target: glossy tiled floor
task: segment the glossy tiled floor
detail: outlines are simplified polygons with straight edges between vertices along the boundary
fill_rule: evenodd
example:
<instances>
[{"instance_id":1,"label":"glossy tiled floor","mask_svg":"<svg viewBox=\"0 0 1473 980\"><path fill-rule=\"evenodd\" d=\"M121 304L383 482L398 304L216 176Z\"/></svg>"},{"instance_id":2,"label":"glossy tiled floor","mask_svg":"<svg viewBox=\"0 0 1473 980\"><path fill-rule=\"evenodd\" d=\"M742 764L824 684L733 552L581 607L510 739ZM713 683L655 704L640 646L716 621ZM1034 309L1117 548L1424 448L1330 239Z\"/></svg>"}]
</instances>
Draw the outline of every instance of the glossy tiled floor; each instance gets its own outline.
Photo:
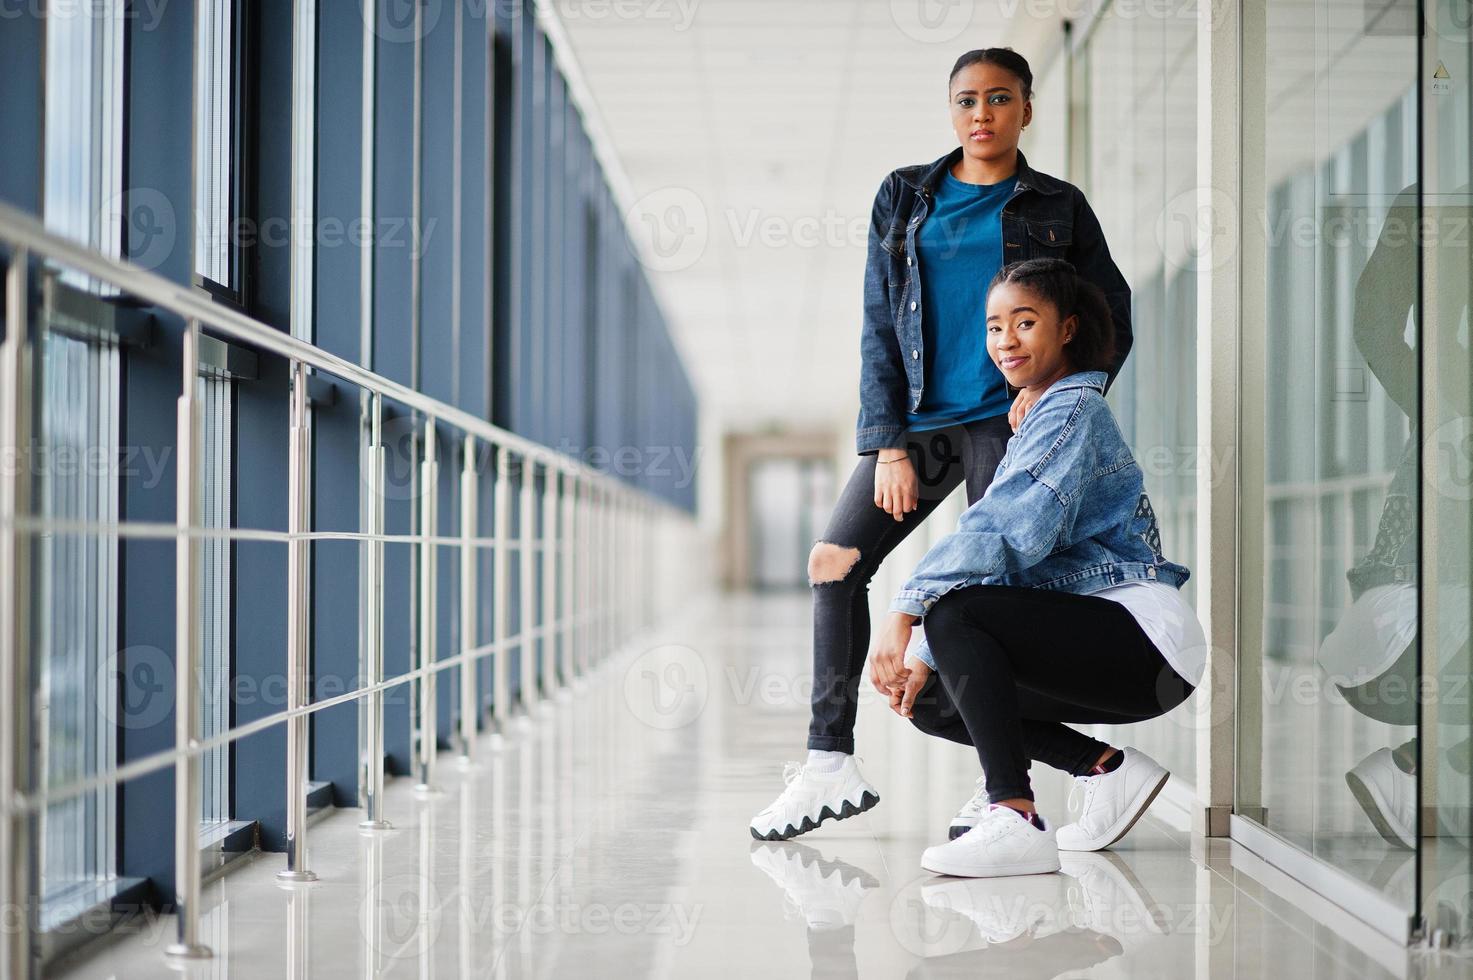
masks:
<instances>
[{"instance_id":1,"label":"glossy tiled floor","mask_svg":"<svg viewBox=\"0 0 1473 980\"><path fill-rule=\"evenodd\" d=\"M883 801L875 810L784 844L752 842L745 824L781 787L781 763L802 753L808 691L807 597L725 597L700 606L657 638L607 664L493 745L488 738L470 770L442 755L438 794L418 797L406 779L392 782L386 798L392 831L360 834L357 811L335 812L310 827L312 886L282 887L273 879L283 857L262 854L207 888L203 932L217 956L183 971L198 977L895 977L899 976L1296 977L1471 976L1473 964L1453 955L1410 954L1300 890L1234 844L1190 839L1165 801L1111 852L1067 857L1062 874L976 881L935 877L917 866L922 847L942 839L949 816L972 788L976 759L964 748L925 739L869 697L860 713L860 756ZM172 938L173 920L162 917L95 945L47 974L83 978L168 976L161 948ZM1062 814L1068 779L1035 768L1044 813Z\"/></svg>"}]
</instances>

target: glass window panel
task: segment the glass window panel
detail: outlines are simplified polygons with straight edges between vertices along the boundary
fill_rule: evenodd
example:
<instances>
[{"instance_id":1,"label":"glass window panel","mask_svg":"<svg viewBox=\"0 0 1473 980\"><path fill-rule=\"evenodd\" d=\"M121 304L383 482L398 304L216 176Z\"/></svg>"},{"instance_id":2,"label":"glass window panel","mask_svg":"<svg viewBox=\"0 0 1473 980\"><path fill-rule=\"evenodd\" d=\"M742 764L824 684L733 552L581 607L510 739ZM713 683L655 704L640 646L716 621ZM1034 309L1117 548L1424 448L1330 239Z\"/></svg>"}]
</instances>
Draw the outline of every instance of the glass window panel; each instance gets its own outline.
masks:
<instances>
[{"instance_id":1,"label":"glass window panel","mask_svg":"<svg viewBox=\"0 0 1473 980\"><path fill-rule=\"evenodd\" d=\"M1262 228L1244 220L1250 235L1263 235L1265 282L1245 284L1244 343L1263 349L1262 426L1244 429L1246 453L1262 452L1264 483L1242 491L1262 499L1264 526L1243 531L1260 535L1261 569L1243 568L1245 588L1262 589L1261 613L1241 622L1238 812L1384 894L1410 913L1414 905L1415 779L1408 771L1416 756L1416 462L1414 342L1407 332L1415 274L1414 254L1391 243L1417 208L1405 195L1416 177L1416 37L1383 19L1370 26L1354 0L1271 0L1263 12L1263 104L1245 107L1244 118L1263 128L1251 145L1262 142L1262 201L1244 201L1244 215L1262 214Z\"/></svg>"},{"instance_id":2,"label":"glass window panel","mask_svg":"<svg viewBox=\"0 0 1473 980\"><path fill-rule=\"evenodd\" d=\"M234 188L237 114L235 110L235 13L233 0L199 0L196 6L195 142L194 221L194 268L197 275L230 291L238 288L232 233L232 220L238 205Z\"/></svg>"},{"instance_id":3,"label":"glass window panel","mask_svg":"<svg viewBox=\"0 0 1473 980\"><path fill-rule=\"evenodd\" d=\"M38 778L43 788L68 784L111 767L115 757L114 705L116 696L112 662L116 648L116 541L94 532L56 531L36 537L36 640L38 651ZM45 331L41 341L40 454L37 459L38 517L53 522L109 523L116 520L117 396L117 353L114 347ZM113 876L112 837L114 791L107 786L51 805L41 815L41 869L43 898L47 903L65 898L69 891Z\"/></svg>"},{"instance_id":4,"label":"glass window panel","mask_svg":"<svg viewBox=\"0 0 1473 980\"><path fill-rule=\"evenodd\" d=\"M1134 346L1108 399L1137 458L1160 525L1164 553L1197 571L1202 559L1196 552L1196 474L1205 461L1196 440L1196 271L1180 237L1162 224L1196 183L1196 3L1173 8L1172 17L1123 17L1108 7L1074 62L1070 102L1074 117L1069 178L1085 191L1105 233L1113 258L1132 287ZM1136 745L1160 760L1181 784L1195 782L1195 702L1151 721L1122 728L1094 726L1097 737ZM1182 588L1188 601L1196 602L1196 577Z\"/></svg>"}]
</instances>

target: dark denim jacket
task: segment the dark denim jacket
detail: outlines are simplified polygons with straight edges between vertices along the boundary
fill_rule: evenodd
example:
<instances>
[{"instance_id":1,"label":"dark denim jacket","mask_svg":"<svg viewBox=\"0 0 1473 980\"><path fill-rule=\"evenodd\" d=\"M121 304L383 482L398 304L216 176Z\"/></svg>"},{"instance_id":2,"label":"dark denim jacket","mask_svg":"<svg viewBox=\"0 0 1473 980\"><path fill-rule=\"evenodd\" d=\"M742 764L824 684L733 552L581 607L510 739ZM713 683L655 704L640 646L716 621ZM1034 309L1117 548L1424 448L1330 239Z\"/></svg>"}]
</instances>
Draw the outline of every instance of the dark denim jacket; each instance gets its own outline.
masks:
<instances>
[{"instance_id":1,"label":"dark denim jacket","mask_svg":"<svg viewBox=\"0 0 1473 980\"><path fill-rule=\"evenodd\" d=\"M900 435L908 426L907 412L918 410L924 390L922 336L916 235L929 210L936 184L963 152L959 147L934 163L897 169L886 176L875 198L869 235L864 290L864 318L861 346L860 408L857 426L857 451L863 454L901 445ZM1002 210L1003 264L1025 258L1056 257L1071 261L1082 275L1103 289L1115 321L1117 356L1105 387L1112 383L1132 344L1129 286L1111 258L1101 227L1081 191L1071 184L1032 169L1019 150L1014 193ZM978 310L979 330L986 316Z\"/></svg>"}]
</instances>

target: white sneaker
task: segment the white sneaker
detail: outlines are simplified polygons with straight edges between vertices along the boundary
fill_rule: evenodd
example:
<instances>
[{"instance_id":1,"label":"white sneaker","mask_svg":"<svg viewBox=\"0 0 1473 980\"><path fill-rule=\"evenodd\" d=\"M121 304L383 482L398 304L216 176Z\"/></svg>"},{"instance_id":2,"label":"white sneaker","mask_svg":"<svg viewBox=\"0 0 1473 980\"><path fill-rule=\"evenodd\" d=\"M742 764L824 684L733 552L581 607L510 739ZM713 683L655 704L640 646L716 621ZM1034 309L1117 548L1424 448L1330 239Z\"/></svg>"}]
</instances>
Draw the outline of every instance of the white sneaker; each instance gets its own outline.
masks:
<instances>
[{"instance_id":1,"label":"white sneaker","mask_svg":"<svg viewBox=\"0 0 1473 980\"><path fill-rule=\"evenodd\" d=\"M987 807L988 801L984 776L977 779L975 793L961 808L951 821L948 833L948 839L953 840L966 833L974 827Z\"/></svg>"},{"instance_id":2,"label":"white sneaker","mask_svg":"<svg viewBox=\"0 0 1473 980\"><path fill-rule=\"evenodd\" d=\"M860 774L854 756L848 754L839 770L832 772L815 772L808 766L791 761L784 766L785 789L774 802L757 814L749 824L752 837L759 840L785 840L814 829L827 819L843 819L867 811L879 802L879 794Z\"/></svg>"},{"instance_id":3,"label":"white sneaker","mask_svg":"<svg viewBox=\"0 0 1473 980\"><path fill-rule=\"evenodd\" d=\"M860 906L868 892L878 887L878 880L863 870L841 861L825 859L817 849L795 842L778 843L763 841L751 844L751 861L776 882L785 892L785 915L790 911L803 919L809 928L816 930L838 929L855 924Z\"/></svg>"},{"instance_id":4,"label":"white sneaker","mask_svg":"<svg viewBox=\"0 0 1473 980\"><path fill-rule=\"evenodd\" d=\"M936 873L964 877L986 877L1057 872L1061 867L1054 829L1047 822L1042 830L1021 813L1000 804L989 804L976 825L969 831L947 843L927 848L922 856L921 867Z\"/></svg>"},{"instance_id":5,"label":"white sneaker","mask_svg":"<svg viewBox=\"0 0 1473 980\"><path fill-rule=\"evenodd\" d=\"M1115 770L1103 774L1075 777L1075 785L1070 794L1070 807L1072 811L1075 797L1083 793L1076 821L1059 828L1057 837L1060 850L1093 851L1107 847L1122 838L1151 804L1169 777L1169 772L1144 753L1128 746L1122 749L1123 761Z\"/></svg>"},{"instance_id":6,"label":"white sneaker","mask_svg":"<svg viewBox=\"0 0 1473 980\"><path fill-rule=\"evenodd\" d=\"M1395 763L1391 748L1382 748L1372 753L1344 775L1350 790L1381 836L1390 843L1410 849L1416 846L1416 777L1399 769Z\"/></svg>"},{"instance_id":7,"label":"white sneaker","mask_svg":"<svg viewBox=\"0 0 1473 980\"><path fill-rule=\"evenodd\" d=\"M1070 882L1068 889L1071 921L1075 927L1114 936L1125 945L1136 945L1171 932L1171 922L1165 906L1155 901L1123 859L1113 852L1066 852L1061 853L1061 870Z\"/></svg>"},{"instance_id":8,"label":"white sneaker","mask_svg":"<svg viewBox=\"0 0 1473 980\"><path fill-rule=\"evenodd\" d=\"M1025 937L1038 939L1070 929L1073 924L1069 914L1068 891L1071 881L1062 875L1040 875L1022 876L1019 881L1002 881L988 878L968 879L932 879L921 887L922 897L929 910L939 913L952 912L963 916L975 925L978 935L989 944L1001 944Z\"/></svg>"}]
</instances>

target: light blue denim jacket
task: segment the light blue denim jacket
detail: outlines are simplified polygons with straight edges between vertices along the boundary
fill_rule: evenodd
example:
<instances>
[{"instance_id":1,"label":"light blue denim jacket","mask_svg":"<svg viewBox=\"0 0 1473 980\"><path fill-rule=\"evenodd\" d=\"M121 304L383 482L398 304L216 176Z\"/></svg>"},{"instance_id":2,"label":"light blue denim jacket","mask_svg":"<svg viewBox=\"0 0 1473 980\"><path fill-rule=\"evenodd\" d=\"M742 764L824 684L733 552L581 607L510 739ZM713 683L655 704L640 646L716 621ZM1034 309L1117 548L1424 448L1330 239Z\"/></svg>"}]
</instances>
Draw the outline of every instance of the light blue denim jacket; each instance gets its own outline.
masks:
<instances>
[{"instance_id":1,"label":"light blue denim jacket","mask_svg":"<svg viewBox=\"0 0 1473 980\"><path fill-rule=\"evenodd\" d=\"M1104 398L1105 371L1071 373L1053 384L1033 406L1012 438L985 495L962 514L957 529L932 545L889 608L923 618L941 596L954 589L980 584L1041 588L1087 595L1129 580L1163 581L1179 588L1189 577L1189 570L1162 557L1158 524L1143 485L1143 476ZM922 642L915 655L934 668L928 647Z\"/></svg>"}]
</instances>

